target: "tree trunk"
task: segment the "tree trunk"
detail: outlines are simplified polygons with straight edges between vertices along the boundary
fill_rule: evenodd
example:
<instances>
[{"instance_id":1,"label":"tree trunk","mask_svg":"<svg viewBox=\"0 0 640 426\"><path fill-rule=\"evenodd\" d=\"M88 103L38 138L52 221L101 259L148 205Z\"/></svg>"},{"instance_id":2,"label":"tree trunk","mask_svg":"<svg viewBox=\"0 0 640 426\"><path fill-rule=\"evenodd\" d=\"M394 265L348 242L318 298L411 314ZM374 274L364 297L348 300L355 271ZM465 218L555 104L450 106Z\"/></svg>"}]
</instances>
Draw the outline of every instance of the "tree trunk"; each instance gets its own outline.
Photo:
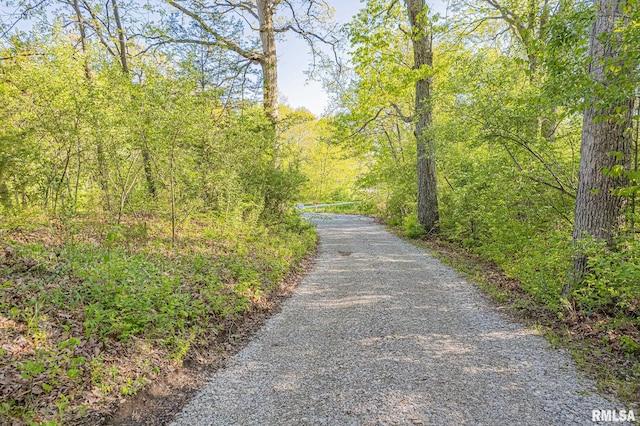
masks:
<instances>
[{"instance_id":1,"label":"tree trunk","mask_svg":"<svg viewBox=\"0 0 640 426\"><path fill-rule=\"evenodd\" d=\"M153 176L153 172L151 166L151 159L149 150L146 145L146 141L143 141L142 152L143 164L147 186L148 192L151 197L156 197L156 190L155 181Z\"/></svg>"},{"instance_id":2,"label":"tree trunk","mask_svg":"<svg viewBox=\"0 0 640 426\"><path fill-rule=\"evenodd\" d=\"M129 69L127 52L126 39L126 35L122 26L119 11L118 5L116 0L111 0L112 8L118 34L118 40L120 60L124 74L129 74Z\"/></svg>"},{"instance_id":3,"label":"tree trunk","mask_svg":"<svg viewBox=\"0 0 640 426\"><path fill-rule=\"evenodd\" d=\"M78 21L78 28L80 36L81 42L82 51L85 56L84 59L84 64L85 76L88 81L92 81L92 74L90 64L87 57L87 43L85 26L84 19L79 6L78 0L74 0L72 4Z\"/></svg>"},{"instance_id":4,"label":"tree trunk","mask_svg":"<svg viewBox=\"0 0 640 426\"><path fill-rule=\"evenodd\" d=\"M219 7L234 9L242 15L244 11L257 18L258 22L261 50L260 52L245 48L226 37L213 26L209 25L197 12L184 6L183 1L173 0L166 0L167 3L191 18L203 30L215 39L221 48L231 51L250 61L261 65L263 78L263 106L266 114L272 123L274 130L278 119L278 90L277 75L276 32L284 32L292 30L300 34L304 33L311 34L302 29L294 29L295 25L286 25L282 28L276 28L274 21L274 16L277 6L283 3L282 0L258 0L238 2L218 2L211 8L215 11ZM196 39L192 42L210 46L210 41ZM310 0L308 7L307 14L311 13L314 2ZM195 6L202 3L194 0L190 2ZM300 24L297 18L295 23Z\"/></svg>"},{"instance_id":5,"label":"tree trunk","mask_svg":"<svg viewBox=\"0 0 640 426\"><path fill-rule=\"evenodd\" d=\"M3 179L2 180L0 175L0 206L2 206L7 209L9 209L12 207L11 196L9 189L6 183Z\"/></svg>"},{"instance_id":6,"label":"tree trunk","mask_svg":"<svg viewBox=\"0 0 640 426\"><path fill-rule=\"evenodd\" d=\"M263 56L260 62L263 73L263 103L265 112L267 116L275 126L278 119L278 94L277 71L277 63L275 33L273 19L274 9L273 0L257 0L257 8L260 27L260 34Z\"/></svg>"},{"instance_id":7,"label":"tree trunk","mask_svg":"<svg viewBox=\"0 0 640 426\"><path fill-rule=\"evenodd\" d=\"M439 217L437 195L436 165L435 156L435 143L431 132L432 118L432 109L430 92L431 88L431 77L419 79L416 83L415 128L414 132L417 142L418 203L418 220L428 233L436 230ZM414 67L419 70L427 66L430 70L433 66L432 43L427 17L427 9L424 0L405 0L412 29L412 39L414 54Z\"/></svg>"},{"instance_id":8,"label":"tree trunk","mask_svg":"<svg viewBox=\"0 0 640 426\"><path fill-rule=\"evenodd\" d=\"M631 124L633 105L633 94L629 94L628 100L620 98L613 102L607 102L606 109L597 105L603 103L602 99L594 98L584 114L581 148L581 157L578 176L579 181L577 194L573 238L576 243L581 239L588 236L611 244L619 229L621 219L622 199L611 190L625 185L625 177L616 177L604 172L620 165L626 168L629 163L631 155ZM609 93L614 93L619 76L607 70L612 63L624 70L618 75L623 75L627 69L619 49L620 38L615 33L616 23L623 17L622 10L623 0L600 0L596 3L597 15L590 34L590 55L591 59L590 72L595 84ZM586 256L578 251L574 261L574 285L581 281L586 271L587 261ZM616 111L623 111L621 116Z\"/></svg>"}]
</instances>

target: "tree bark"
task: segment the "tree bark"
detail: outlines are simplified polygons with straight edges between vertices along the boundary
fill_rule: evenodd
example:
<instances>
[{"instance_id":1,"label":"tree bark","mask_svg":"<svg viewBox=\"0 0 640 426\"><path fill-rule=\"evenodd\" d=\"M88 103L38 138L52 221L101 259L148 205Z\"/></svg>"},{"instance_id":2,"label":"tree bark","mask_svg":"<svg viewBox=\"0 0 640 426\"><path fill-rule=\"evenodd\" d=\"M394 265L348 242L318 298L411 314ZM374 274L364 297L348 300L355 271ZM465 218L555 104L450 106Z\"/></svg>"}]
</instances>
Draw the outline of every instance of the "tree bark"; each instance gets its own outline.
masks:
<instances>
[{"instance_id":1,"label":"tree bark","mask_svg":"<svg viewBox=\"0 0 640 426\"><path fill-rule=\"evenodd\" d=\"M87 52L87 42L85 25L83 16L79 5L78 0L73 0L72 5L74 9L78 23L78 28L80 36L81 44L82 51L85 56L84 59L84 64L85 76L88 81L92 81L92 73L91 69L90 64L86 56Z\"/></svg>"},{"instance_id":2,"label":"tree bark","mask_svg":"<svg viewBox=\"0 0 640 426\"><path fill-rule=\"evenodd\" d=\"M432 120L431 77L418 79L416 83L415 124L414 132L417 142L418 203L418 220L428 233L436 230L439 217L437 194L435 143L431 130ZM427 19L427 9L424 0L405 0L406 5L412 30L412 39L414 54L414 68L419 69L426 67L432 68L433 64L432 44L431 35Z\"/></svg>"},{"instance_id":3,"label":"tree bark","mask_svg":"<svg viewBox=\"0 0 640 426\"><path fill-rule=\"evenodd\" d=\"M255 2L240 2L236 4L229 3L229 7L236 7L239 11L244 10L257 19L259 28L259 34L261 47L261 51L248 50L225 36L213 26L209 25L198 13L185 7L181 2L174 0L166 0L168 4L172 6L191 18L202 29L213 37L215 41L192 39L173 39L173 41L181 42L198 43L209 46L214 46L237 53L242 57L260 65L262 69L263 79L263 105L265 113L272 123L274 128L278 118L278 102L277 65L276 42L275 37L276 29L273 20L276 8L282 0L255 0ZM280 28L278 32L284 32Z\"/></svg>"},{"instance_id":4,"label":"tree bark","mask_svg":"<svg viewBox=\"0 0 640 426\"><path fill-rule=\"evenodd\" d=\"M120 60L124 74L129 74L129 69L127 51L126 39L126 35L123 28L120 17L118 5L116 0L111 0L112 8L117 31L118 35L118 41Z\"/></svg>"},{"instance_id":5,"label":"tree bark","mask_svg":"<svg viewBox=\"0 0 640 426\"><path fill-rule=\"evenodd\" d=\"M151 164L151 155L149 150L146 145L146 141L143 140L143 145L141 149L142 153L144 171L147 184L147 189L150 196L155 198L156 194L156 190L155 181Z\"/></svg>"},{"instance_id":6,"label":"tree bark","mask_svg":"<svg viewBox=\"0 0 640 426\"><path fill-rule=\"evenodd\" d=\"M579 240L589 237L612 244L621 224L622 208L622 200L612 189L622 187L627 182L623 176L616 177L604 172L618 165L628 168L631 156L631 123L633 107L633 94L629 94L628 99L620 98L613 102L605 102L597 97L592 98L591 104L585 111L582 131L581 156L578 177L579 181L576 202L573 238L578 250L574 260L574 286L582 280L587 269L587 258L580 250ZM618 79L628 70L619 48L620 38L614 31L623 14L622 10L623 0L596 0L597 15L591 30L589 54L591 58L590 73L595 84L609 93L614 93ZM617 75L607 70L612 63L622 68L622 72ZM599 106L604 103L608 104L606 108Z\"/></svg>"},{"instance_id":7,"label":"tree bark","mask_svg":"<svg viewBox=\"0 0 640 426\"><path fill-rule=\"evenodd\" d=\"M0 179L0 206L2 206L7 209L9 209L12 207L11 196L9 189L6 183L3 179ZM0 178L2 178L1 174Z\"/></svg>"},{"instance_id":8,"label":"tree bark","mask_svg":"<svg viewBox=\"0 0 640 426\"><path fill-rule=\"evenodd\" d=\"M263 104L266 115L275 127L278 119L278 94L277 71L277 63L275 33L273 18L274 10L274 4L273 0L257 0L257 13L260 26L260 36L263 56L260 61L263 74Z\"/></svg>"}]
</instances>

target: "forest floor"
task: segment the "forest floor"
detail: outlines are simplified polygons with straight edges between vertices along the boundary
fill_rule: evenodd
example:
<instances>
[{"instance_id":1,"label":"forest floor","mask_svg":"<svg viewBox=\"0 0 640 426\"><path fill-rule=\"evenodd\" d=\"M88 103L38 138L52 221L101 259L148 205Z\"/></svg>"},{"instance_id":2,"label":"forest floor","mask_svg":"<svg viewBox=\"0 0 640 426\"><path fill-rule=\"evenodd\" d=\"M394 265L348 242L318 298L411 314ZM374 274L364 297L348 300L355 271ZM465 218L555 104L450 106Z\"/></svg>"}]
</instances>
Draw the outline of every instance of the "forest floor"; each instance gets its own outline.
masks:
<instances>
[{"instance_id":1,"label":"forest floor","mask_svg":"<svg viewBox=\"0 0 640 426\"><path fill-rule=\"evenodd\" d=\"M177 410L188 394L204 382L208 373L244 345L251 334L278 305L299 279L315 247L316 236L312 228L295 217L267 226L256 224L221 222L204 217L182 225L174 242L166 222L158 218L128 218L119 225L93 218L76 218L64 222L33 217L0 224L0 425L124 424L144 419L143 424L164 424L163 413Z\"/></svg>"},{"instance_id":2,"label":"forest floor","mask_svg":"<svg viewBox=\"0 0 640 426\"><path fill-rule=\"evenodd\" d=\"M532 424L591 424L592 410L624 408L615 397L599 395L594 383L578 373L568 353L552 347L537 330L520 324L494 305L475 287L453 270L422 250L394 236L370 218L344 215L314 215L320 240L319 256L313 268L283 307L282 312L270 319L245 348L212 376L209 381L175 418L174 425L251 424Z\"/></svg>"},{"instance_id":3,"label":"forest floor","mask_svg":"<svg viewBox=\"0 0 640 426\"><path fill-rule=\"evenodd\" d=\"M294 273L290 274L280 285L277 291L271 294L267 304L237 319L227 327L227 331L219 335L209 345L202 345L189 352L183 363L155 380L135 395L127 399L103 421L105 425L132 426L151 426L168 424L189 400L194 397L201 388L205 386L211 375L228 364L229 360L246 346L269 318L279 313L285 300L289 297L313 264L313 256L308 256L303 260Z\"/></svg>"}]
</instances>

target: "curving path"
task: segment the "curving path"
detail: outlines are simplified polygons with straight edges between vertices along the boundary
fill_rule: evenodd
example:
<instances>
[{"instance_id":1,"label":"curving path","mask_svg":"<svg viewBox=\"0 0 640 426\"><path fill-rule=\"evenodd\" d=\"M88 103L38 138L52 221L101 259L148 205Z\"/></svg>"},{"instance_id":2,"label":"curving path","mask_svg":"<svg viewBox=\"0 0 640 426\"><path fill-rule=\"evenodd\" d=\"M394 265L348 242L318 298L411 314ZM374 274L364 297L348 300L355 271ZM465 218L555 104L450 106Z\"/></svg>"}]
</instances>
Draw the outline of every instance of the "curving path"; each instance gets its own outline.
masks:
<instances>
[{"instance_id":1,"label":"curving path","mask_svg":"<svg viewBox=\"0 0 640 426\"><path fill-rule=\"evenodd\" d=\"M320 253L317 263L279 314L271 319L248 346L231 360L230 365L214 374L209 383L176 417L174 425L513 425L550 425L591 424L592 409L622 409L621 404L593 393L593 384L579 378L567 352L550 349L545 339L495 311L474 287L431 256L386 231L383 227L364 217L326 214L313 216L320 236Z\"/></svg>"}]
</instances>

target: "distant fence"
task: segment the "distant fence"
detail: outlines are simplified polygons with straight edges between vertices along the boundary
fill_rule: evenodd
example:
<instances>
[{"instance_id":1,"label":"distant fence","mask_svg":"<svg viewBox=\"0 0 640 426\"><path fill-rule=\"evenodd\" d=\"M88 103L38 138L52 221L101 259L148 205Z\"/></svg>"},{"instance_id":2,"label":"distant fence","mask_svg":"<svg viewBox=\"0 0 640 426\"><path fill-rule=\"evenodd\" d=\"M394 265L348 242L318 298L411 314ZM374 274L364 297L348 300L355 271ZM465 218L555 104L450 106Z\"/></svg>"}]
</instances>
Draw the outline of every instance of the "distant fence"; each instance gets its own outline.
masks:
<instances>
[{"instance_id":1,"label":"distant fence","mask_svg":"<svg viewBox=\"0 0 640 426\"><path fill-rule=\"evenodd\" d=\"M317 211L320 208L330 207L337 206L350 205L357 204L357 202L341 202L339 203L315 204L307 205L302 204L298 204L298 205L294 207L299 210L313 210Z\"/></svg>"}]
</instances>

